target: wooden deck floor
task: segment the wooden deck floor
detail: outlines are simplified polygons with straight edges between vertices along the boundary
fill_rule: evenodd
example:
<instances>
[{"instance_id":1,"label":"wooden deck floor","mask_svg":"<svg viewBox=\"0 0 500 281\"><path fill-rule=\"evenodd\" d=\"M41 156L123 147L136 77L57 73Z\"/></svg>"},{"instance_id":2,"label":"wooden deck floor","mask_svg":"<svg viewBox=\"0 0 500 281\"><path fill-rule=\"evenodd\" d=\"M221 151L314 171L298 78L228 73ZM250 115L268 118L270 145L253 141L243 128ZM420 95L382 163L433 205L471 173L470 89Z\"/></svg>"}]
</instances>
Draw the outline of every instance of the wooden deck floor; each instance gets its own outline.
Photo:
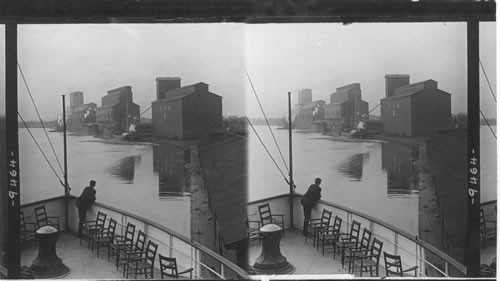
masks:
<instances>
[{"instance_id":1,"label":"wooden deck floor","mask_svg":"<svg viewBox=\"0 0 500 281\"><path fill-rule=\"evenodd\" d=\"M96 255L96 251L92 252L88 249L84 243L80 247L79 239L76 233L61 233L56 245L56 254L70 270L70 273L63 279L124 279L121 269L117 270L113 260L109 261L107 259L107 254L106 250L102 250L98 259ZM38 253L38 246L34 241L30 241L23 246L23 250L21 258L21 265L29 267L36 258ZM155 271L154 275L154 279L158 279L161 277L159 271ZM138 276L137 279L143 279L143 276ZM128 277L134 279L134 276Z\"/></svg>"},{"instance_id":2,"label":"wooden deck floor","mask_svg":"<svg viewBox=\"0 0 500 281\"><path fill-rule=\"evenodd\" d=\"M287 230L285 237L281 239L280 248L282 255L287 258L287 261L295 267L294 275L317 275L318 278L350 278L347 274L347 266L342 268L340 257L338 256L333 260L333 250L326 251L324 256L322 256L321 247L318 252L313 246L312 240L308 239L306 243L300 230ZM249 245L249 262L252 266L261 253L261 246L257 240L252 240Z\"/></svg>"}]
</instances>

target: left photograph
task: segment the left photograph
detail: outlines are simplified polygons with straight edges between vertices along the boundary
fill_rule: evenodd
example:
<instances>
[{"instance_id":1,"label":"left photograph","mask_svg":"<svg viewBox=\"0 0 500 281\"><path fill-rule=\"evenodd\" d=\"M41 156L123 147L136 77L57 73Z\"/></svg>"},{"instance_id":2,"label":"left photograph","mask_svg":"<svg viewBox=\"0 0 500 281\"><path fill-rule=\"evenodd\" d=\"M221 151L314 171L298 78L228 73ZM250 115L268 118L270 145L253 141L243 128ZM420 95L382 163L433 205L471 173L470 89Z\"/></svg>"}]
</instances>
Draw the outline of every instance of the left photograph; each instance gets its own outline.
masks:
<instances>
[{"instance_id":1,"label":"left photograph","mask_svg":"<svg viewBox=\"0 0 500 281\"><path fill-rule=\"evenodd\" d=\"M247 132L245 114L244 26L239 24L103 24L17 25L18 129L21 254L20 271L38 278L104 279L141 278L237 279L246 277L245 269L248 263L247 226ZM4 111L0 110L0 143L4 140ZM0 233L2 244L0 264L4 263L6 234ZM0 220L2 226L8 222Z\"/></svg>"}]
</instances>

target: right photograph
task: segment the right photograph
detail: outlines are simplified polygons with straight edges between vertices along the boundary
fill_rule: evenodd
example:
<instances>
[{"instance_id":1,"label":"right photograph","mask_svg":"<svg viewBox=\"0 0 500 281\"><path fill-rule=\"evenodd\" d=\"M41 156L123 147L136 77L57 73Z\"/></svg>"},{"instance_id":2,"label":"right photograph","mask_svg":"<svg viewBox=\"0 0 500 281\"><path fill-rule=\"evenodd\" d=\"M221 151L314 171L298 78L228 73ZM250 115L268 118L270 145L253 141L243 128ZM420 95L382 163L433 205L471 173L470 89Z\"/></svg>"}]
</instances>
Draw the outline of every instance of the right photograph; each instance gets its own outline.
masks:
<instances>
[{"instance_id":1,"label":"right photograph","mask_svg":"<svg viewBox=\"0 0 500 281\"><path fill-rule=\"evenodd\" d=\"M496 105L496 23L479 23L479 103L479 128L470 125L470 73L469 64L471 43L467 23L445 23L412 23L336 24L328 23L247 25L245 29L246 43L246 109L248 120L248 190L247 219L249 273L259 275L278 275L293 274L305 279L327 274L349 277L469 277L471 268L479 265L477 277L496 277L497 166ZM477 158L471 157L471 132L478 132L480 152ZM471 221L471 214L479 210L479 219ZM480 183L480 191L477 197L474 187Z\"/></svg>"}]
</instances>

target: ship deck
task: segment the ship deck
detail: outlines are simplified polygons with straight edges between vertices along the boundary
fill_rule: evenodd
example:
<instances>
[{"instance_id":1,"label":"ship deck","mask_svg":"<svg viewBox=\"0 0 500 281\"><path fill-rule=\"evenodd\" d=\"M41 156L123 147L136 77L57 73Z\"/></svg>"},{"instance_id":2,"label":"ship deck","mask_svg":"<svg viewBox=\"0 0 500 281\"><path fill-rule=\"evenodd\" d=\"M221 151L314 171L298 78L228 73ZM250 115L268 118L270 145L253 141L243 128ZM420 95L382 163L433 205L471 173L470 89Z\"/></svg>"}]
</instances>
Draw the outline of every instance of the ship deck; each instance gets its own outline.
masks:
<instances>
[{"instance_id":1,"label":"ship deck","mask_svg":"<svg viewBox=\"0 0 500 281\"><path fill-rule=\"evenodd\" d=\"M80 241L76 233L70 232L62 232L58 239L56 246L56 254L70 270L69 274L63 277L65 279L124 279L122 268L117 270L113 259L108 262L106 249L101 247L100 257L97 258L95 248L93 252L88 248L85 242L80 247ZM38 253L38 246L35 241L28 241L23 247L21 258L21 265L29 267L36 258ZM154 275L154 279L161 279L160 271L155 270ZM144 276L137 275L137 279L144 279ZM135 279L133 275L128 278Z\"/></svg>"},{"instance_id":2,"label":"ship deck","mask_svg":"<svg viewBox=\"0 0 500 281\"><path fill-rule=\"evenodd\" d=\"M342 268L340 255L337 253L335 260L333 257L333 249L326 251L323 257L320 247L317 251L311 239L306 242L300 230L291 230L287 229L285 236L281 238L280 245L280 249L281 253L287 260L291 264L296 268L292 275L308 275L306 276L316 275L315 278L323 279L326 278L349 278L348 272L347 265ZM496 240L492 240L482 244L481 250L481 264L491 264L492 260L496 257ZM252 240L249 244L249 261L250 265L254 264L256 260L260 255L262 250L262 244L257 240ZM383 263L383 258L381 258L379 269L379 277L385 277L385 269ZM359 272L355 272L354 277L360 277ZM363 277L369 277L369 273L363 273Z\"/></svg>"},{"instance_id":3,"label":"ship deck","mask_svg":"<svg viewBox=\"0 0 500 281\"><path fill-rule=\"evenodd\" d=\"M343 268L342 268L340 256L338 254L334 260L333 257L333 249L326 251L323 257L321 250L321 246L317 251L313 244L312 239L305 240L300 229L291 230L287 229L285 236L281 238L280 245L280 249L281 253L287 260L291 264L295 267L294 275L318 275L315 277L324 278L349 278L347 265ZM250 265L254 264L256 259L260 256L262 248L262 243L259 244L259 240L252 240L249 244L249 261ZM378 272L383 273L382 268L380 268ZM359 276L358 272L355 276ZM366 273L362 276L365 277Z\"/></svg>"}]
</instances>

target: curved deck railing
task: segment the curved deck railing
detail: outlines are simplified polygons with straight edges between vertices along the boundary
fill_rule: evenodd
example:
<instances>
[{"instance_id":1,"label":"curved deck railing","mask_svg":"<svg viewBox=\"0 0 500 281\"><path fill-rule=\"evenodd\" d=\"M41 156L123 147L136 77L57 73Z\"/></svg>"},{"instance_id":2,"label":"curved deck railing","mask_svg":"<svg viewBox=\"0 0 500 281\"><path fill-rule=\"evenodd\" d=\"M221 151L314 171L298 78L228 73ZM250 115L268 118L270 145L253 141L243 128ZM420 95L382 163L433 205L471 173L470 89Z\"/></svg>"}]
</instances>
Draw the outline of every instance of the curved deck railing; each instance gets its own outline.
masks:
<instances>
[{"instance_id":1,"label":"curved deck railing","mask_svg":"<svg viewBox=\"0 0 500 281\"><path fill-rule=\"evenodd\" d=\"M176 257L179 268L194 268L193 274L193 278L200 279L247 279L247 273L242 269L227 259L204 246L196 242L181 234L147 219L105 204L96 202L89 209L87 213L87 218L94 218L99 210L107 214L107 219L114 218L118 223L117 232L124 234L126 224L130 222L136 225L136 231L141 230L146 233L147 237L158 243L158 252L163 255ZM35 207L45 205L47 214L51 216L60 216L61 229L67 229L76 232L78 228L78 211L75 205L76 197L72 196L68 199L68 225L65 225L65 196L60 196L32 203L22 205L21 209L23 210L27 219L31 216ZM158 262L154 265L158 268Z\"/></svg>"},{"instance_id":2,"label":"curved deck railing","mask_svg":"<svg viewBox=\"0 0 500 281\"><path fill-rule=\"evenodd\" d=\"M420 240L415 236L371 216L343 206L326 201L320 200L313 209L312 213L312 217L320 217L323 208L333 211L333 215L336 215L342 218L344 231L348 231L353 220L360 222L362 226L370 229L375 236L384 242L383 251L401 256L404 267L409 267L418 265L418 277L465 277L467 272L466 267L440 250L425 242ZM289 212L289 194L285 194L247 203L247 210L249 217L255 216L258 217L258 205L264 202L269 202L273 213L285 214L285 227L290 227ZM302 205L300 204L301 194L294 194L293 199L293 222L294 226L301 228L303 224Z\"/></svg>"}]
</instances>

